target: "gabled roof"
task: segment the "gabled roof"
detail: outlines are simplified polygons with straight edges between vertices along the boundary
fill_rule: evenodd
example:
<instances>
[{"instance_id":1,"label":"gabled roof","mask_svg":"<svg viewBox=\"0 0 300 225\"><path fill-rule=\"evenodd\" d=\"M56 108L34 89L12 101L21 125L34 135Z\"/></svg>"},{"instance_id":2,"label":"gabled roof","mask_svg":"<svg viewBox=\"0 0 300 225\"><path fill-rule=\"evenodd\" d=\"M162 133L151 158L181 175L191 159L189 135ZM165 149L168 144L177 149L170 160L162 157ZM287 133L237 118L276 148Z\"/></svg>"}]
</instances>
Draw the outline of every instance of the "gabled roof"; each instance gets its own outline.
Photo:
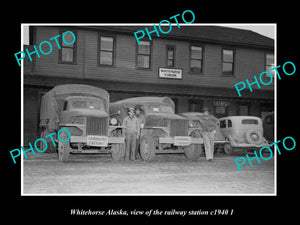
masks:
<instances>
[{"instance_id":1,"label":"gabled roof","mask_svg":"<svg viewBox=\"0 0 300 225\"><path fill-rule=\"evenodd\" d=\"M198 26L193 24L193 25L188 26L180 23L180 28L173 26L171 31L167 34L163 34L159 31L160 37L158 38L165 38L178 39L190 41L200 41L212 43L240 45L244 46L260 48L274 49L274 40L268 37L262 35L250 30L233 28L220 26ZM148 26L95 26L89 28L114 31L125 33L131 33L132 37L134 32L141 30L145 31L145 27L147 27L150 32L154 30L153 26L146 25ZM151 34L152 39L157 37L155 32ZM149 40L147 34L142 40ZM167 27L162 26L163 31L167 31ZM137 34L138 36L141 34Z\"/></svg>"}]
</instances>

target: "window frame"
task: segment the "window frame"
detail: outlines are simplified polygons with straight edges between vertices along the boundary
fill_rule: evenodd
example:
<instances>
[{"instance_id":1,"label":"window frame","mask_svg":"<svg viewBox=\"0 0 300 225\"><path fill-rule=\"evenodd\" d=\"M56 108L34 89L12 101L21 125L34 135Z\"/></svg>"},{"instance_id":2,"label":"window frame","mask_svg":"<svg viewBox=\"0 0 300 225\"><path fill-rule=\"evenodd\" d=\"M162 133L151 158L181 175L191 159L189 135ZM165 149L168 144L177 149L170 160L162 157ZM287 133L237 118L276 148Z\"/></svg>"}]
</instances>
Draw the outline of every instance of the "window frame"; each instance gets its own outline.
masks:
<instances>
[{"instance_id":1,"label":"window frame","mask_svg":"<svg viewBox=\"0 0 300 225\"><path fill-rule=\"evenodd\" d=\"M176 66L176 46L174 45L166 45L166 67L169 68L175 68ZM169 57L168 53L169 49L170 48L174 49L173 50L173 53L172 66L170 66L168 65Z\"/></svg>"},{"instance_id":2,"label":"window frame","mask_svg":"<svg viewBox=\"0 0 300 225\"><path fill-rule=\"evenodd\" d=\"M224 76L234 76L235 74L235 50L236 49L232 48L223 47L221 50L221 74ZM230 62L224 61L224 51L232 51L232 62ZM224 72L223 67L223 63L231 63L232 65L232 71L230 72Z\"/></svg>"},{"instance_id":3,"label":"window frame","mask_svg":"<svg viewBox=\"0 0 300 225\"><path fill-rule=\"evenodd\" d=\"M199 75L203 74L204 68L204 46L200 44L192 43L190 43L189 46L189 73L194 74L201 74ZM191 60L199 60L201 63L201 70L199 72L195 71L192 71L191 68ZM201 59L192 58L192 46L196 47L200 47L201 49Z\"/></svg>"},{"instance_id":4,"label":"window frame","mask_svg":"<svg viewBox=\"0 0 300 225\"><path fill-rule=\"evenodd\" d=\"M59 39L59 43L61 48L59 49L58 58L58 63L60 64L64 64L77 65L77 39L78 41L77 31L73 29L66 28L64 29L59 29L59 35L60 33ZM68 46L63 46L62 43L62 36L65 31L71 31L75 34L76 40L73 44L73 47L66 45ZM63 48L69 49L73 49L73 60L71 61L64 61L62 60L62 56Z\"/></svg>"},{"instance_id":5,"label":"window frame","mask_svg":"<svg viewBox=\"0 0 300 225\"><path fill-rule=\"evenodd\" d=\"M99 32L98 35L97 52L97 66L102 67L113 67L115 66L116 56L116 36L112 34L105 33ZM112 49L113 47L112 51L106 50L101 50L101 37L112 38L113 42ZM101 51L106 52L112 52L112 63L111 65L107 64L102 64L100 63L101 55Z\"/></svg>"},{"instance_id":6,"label":"window frame","mask_svg":"<svg viewBox=\"0 0 300 225\"><path fill-rule=\"evenodd\" d=\"M140 54L139 51L139 46L140 46L136 41L136 69L141 70L152 70L152 54L153 56L152 51L152 41L140 41L140 43L144 42L148 42L149 44L149 54ZM149 67L139 67L138 65L138 61L139 55L142 55L149 56Z\"/></svg>"},{"instance_id":7,"label":"window frame","mask_svg":"<svg viewBox=\"0 0 300 225\"><path fill-rule=\"evenodd\" d=\"M264 63L264 67L265 71L270 72L272 75L272 80L275 76L275 70L272 71L267 69L268 66L270 67L270 69L274 67L275 67L275 56L274 52L265 52L265 56L264 58L265 62ZM267 64L267 55L273 55L273 65L269 65ZM267 83L270 82L270 78L271 80L270 76L269 76L265 74L263 74L262 78L266 84Z\"/></svg>"}]
</instances>

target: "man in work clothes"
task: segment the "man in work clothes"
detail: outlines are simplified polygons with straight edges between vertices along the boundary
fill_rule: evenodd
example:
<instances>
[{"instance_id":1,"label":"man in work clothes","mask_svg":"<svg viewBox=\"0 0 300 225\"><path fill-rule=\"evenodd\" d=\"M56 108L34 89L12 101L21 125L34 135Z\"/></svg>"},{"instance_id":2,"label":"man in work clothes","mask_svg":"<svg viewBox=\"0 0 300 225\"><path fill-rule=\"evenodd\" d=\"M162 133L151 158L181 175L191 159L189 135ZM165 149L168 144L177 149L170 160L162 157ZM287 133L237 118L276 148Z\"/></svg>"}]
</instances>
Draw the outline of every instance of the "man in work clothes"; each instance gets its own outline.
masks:
<instances>
[{"instance_id":1,"label":"man in work clothes","mask_svg":"<svg viewBox=\"0 0 300 225\"><path fill-rule=\"evenodd\" d=\"M145 118L143 114L141 114L142 107L138 105L135 108L135 114L138 120L139 132L139 136L137 138L136 146L136 150L135 155L136 159L140 158L139 152L141 151L139 151L140 145L140 138L141 130L144 126L145 122Z\"/></svg>"},{"instance_id":2,"label":"man in work clothes","mask_svg":"<svg viewBox=\"0 0 300 225\"><path fill-rule=\"evenodd\" d=\"M128 116L123 119L123 126L125 127L123 131L125 134L125 145L126 143L125 150L125 160L127 161L130 159L129 158L134 161L135 161L136 142L137 138L139 135L139 129L138 120L134 114L134 108L129 108L128 115Z\"/></svg>"},{"instance_id":3,"label":"man in work clothes","mask_svg":"<svg viewBox=\"0 0 300 225\"><path fill-rule=\"evenodd\" d=\"M199 119L202 129L202 131L200 131L202 135L204 144L206 159L208 162L212 162L213 158L214 150L214 136L215 130L217 126L218 119L213 116L209 114L209 111L207 107L204 107L204 112L203 116L199 117Z\"/></svg>"}]
</instances>

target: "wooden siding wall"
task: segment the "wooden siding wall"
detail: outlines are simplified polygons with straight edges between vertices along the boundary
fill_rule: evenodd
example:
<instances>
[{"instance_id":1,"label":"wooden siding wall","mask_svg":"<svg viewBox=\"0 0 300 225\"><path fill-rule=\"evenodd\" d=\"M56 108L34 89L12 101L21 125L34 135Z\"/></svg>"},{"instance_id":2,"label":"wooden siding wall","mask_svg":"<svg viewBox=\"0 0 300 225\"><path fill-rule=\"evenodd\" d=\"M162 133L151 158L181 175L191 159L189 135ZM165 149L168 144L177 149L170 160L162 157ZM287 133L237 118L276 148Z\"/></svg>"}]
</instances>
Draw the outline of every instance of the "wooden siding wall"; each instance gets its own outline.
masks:
<instances>
[{"instance_id":1,"label":"wooden siding wall","mask_svg":"<svg viewBox=\"0 0 300 225\"><path fill-rule=\"evenodd\" d=\"M151 69L147 70L136 69L136 52L137 44L133 35L120 34L103 32L103 34L115 35L115 65L111 67L105 66L98 66L97 59L98 40L99 31L94 30L76 29L77 36L77 61L76 65L62 64L58 62L58 56L59 52L54 40L51 41L53 48L52 52L48 55L41 55L40 59L36 57L34 64L34 68L29 67L25 68L25 74L48 76L101 79L119 81L169 84L184 85L221 87L234 88L234 83L248 79L251 83L254 75L259 76L259 74L265 70L265 57L266 51L258 49L203 43L195 43L204 47L203 74L195 74L189 73L189 48L192 43L173 39L154 38L152 41L152 50ZM158 78L158 67L166 67L166 45L172 45L176 46L175 58L176 56L175 67L183 70L183 79L181 80ZM221 73L222 48L229 48L235 50L235 72L234 76L223 76ZM59 28L55 27L36 27L36 47L41 42L49 39L59 34ZM268 86L260 85L264 89L274 89L273 84Z\"/></svg>"}]
</instances>

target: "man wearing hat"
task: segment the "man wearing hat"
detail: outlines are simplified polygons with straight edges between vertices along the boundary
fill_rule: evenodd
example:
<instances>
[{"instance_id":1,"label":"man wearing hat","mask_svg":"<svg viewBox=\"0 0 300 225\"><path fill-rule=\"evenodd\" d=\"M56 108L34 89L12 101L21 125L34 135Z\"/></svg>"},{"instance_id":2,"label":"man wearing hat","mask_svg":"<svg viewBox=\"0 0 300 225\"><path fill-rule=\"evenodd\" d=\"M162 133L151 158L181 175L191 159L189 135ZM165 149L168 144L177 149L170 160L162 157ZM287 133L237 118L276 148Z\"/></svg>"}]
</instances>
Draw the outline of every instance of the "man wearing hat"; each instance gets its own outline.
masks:
<instances>
[{"instance_id":1,"label":"man wearing hat","mask_svg":"<svg viewBox=\"0 0 300 225\"><path fill-rule=\"evenodd\" d=\"M213 158L214 150L214 136L215 130L217 126L218 119L213 116L209 114L209 109L206 107L204 107L203 110L204 111L203 116L200 116L199 119L202 129L201 133L203 138L205 151L206 159L207 161L212 162Z\"/></svg>"},{"instance_id":2,"label":"man wearing hat","mask_svg":"<svg viewBox=\"0 0 300 225\"><path fill-rule=\"evenodd\" d=\"M128 116L126 116L123 120L123 126L125 127L123 131L124 131L125 135L125 145L126 143L125 150L125 160L127 161L130 159L129 158L134 161L136 161L135 160L136 140L139 135L139 128L138 121L134 114L134 110L135 111L133 107L130 107L128 110Z\"/></svg>"},{"instance_id":3,"label":"man wearing hat","mask_svg":"<svg viewBox=\"0 0 300 225\"><path fill-rule=\"evenodd\" d=\"M141 130L144 126L145 122L145 118L143 114L141 112L143 109L141 105L136 105L135 108L135 115L138 121L139 131L139 135L137 139L136 146L136 150L135 155L136 159L140 158L140 150L139 152L140 146L140 138Z\"/></svg>"}]
</instances>

